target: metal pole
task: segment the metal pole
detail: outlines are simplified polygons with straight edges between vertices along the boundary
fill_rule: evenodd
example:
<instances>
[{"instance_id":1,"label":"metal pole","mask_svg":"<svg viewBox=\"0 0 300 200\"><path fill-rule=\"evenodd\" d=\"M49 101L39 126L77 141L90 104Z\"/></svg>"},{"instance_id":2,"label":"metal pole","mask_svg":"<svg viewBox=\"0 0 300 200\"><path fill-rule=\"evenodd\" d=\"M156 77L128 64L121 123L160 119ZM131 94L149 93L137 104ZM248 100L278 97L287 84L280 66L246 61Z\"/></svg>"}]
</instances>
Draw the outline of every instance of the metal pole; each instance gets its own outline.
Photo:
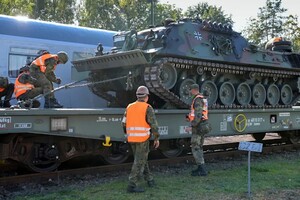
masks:
<instances>
[{"instance_id":1,"label":"metal pole","mask_svg":"<svg viewBox=\"0 0 300 200\"><path fill-rule=\"evenodd\" d=\"M251 199L251 186L250 171L250 163L251 151L248 151L248 198Z\"/></svg>"}]
</instances>

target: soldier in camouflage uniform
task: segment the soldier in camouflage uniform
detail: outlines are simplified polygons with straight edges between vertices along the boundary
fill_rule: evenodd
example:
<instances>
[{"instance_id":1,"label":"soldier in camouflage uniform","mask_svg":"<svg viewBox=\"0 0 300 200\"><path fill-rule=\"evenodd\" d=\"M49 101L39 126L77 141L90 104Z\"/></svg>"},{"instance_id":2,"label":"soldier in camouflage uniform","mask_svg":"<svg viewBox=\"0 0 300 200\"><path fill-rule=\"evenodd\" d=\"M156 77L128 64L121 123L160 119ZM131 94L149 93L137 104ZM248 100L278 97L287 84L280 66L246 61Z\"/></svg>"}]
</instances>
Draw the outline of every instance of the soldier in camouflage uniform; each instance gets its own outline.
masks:
<instances>
[{"instance_id":1,"label":"soldier in camouflage uniform","mask_svg":"<svg viewBox=\"0 0 300 200\"><path fill-rule=\"evenodd\" d=\"M11 107L10 102L14 89L14 84L9 82L7 77L0 77L0 107L7 108ZM2 102L2 97L4 97L4 99Z\"/></svg>"},{"instance_id":2,"label":"soldier in camouflage uniform","mask_svg":"<svg viewBox=\"0 0 300 200\"><path fill-rule=\"evenodd\" d=\"M45 96L45 101L44 108L62 108L63 106L58 103L52 91L51 93L51 90L53 90L53 82L59 84L61 83L61 79L56 77L54 70L56 69L56 65L61 63L64 64L68 61L68 56L65 52L61 51L56 54L51 54L47 53L42 55L34 60L30 65L30 74L33 78L37 79L35 86L36 87L42 87L43 89L43 93Z\"/></svg>"},{"instance_id":3,"label":"soldier in camouflage uniform","mask_svg":"<svg viewBox=\"0 0 300 200\"><path fill-rule=\"evenodd\" d=\"M149 92L146 86L140 86L137 90L136 94L137 96L137 101L128 105L122 121L122 123L127 139L131 146L134 158L134 160L129 178L129 182L127 190L129 192L144 192L144 188L138 187L138 182L142 175L147 182L149 187L156 186L152 175L149 169L148 162L150 131L154 137L154 148L159 148L159 142L158 123L157 123L153 108L148 104L147 104Z\"/></svg>"},{"instance_id":4,"label":"soldier in camouflage uniform","mask_svg":"<svg viewBox=\"0 0 300 200\"><path fill-rule=\"evenodd\" d=\"M202 124L206 123L207 118L208 120L207 100L200 93L198 84L193 84L190 88L190 92L193 96L193 101L191 107L191 111L187 118L191 123L192 129L191 145L192 153L195 159L195 161L198 167L197 169L192 171L192 176L206 176L207 172L205 168L205 165L203 151L204 135L207 133L202 132L201 128Z\"/></svg>"},{"instance_id":5,"label":"soldier in camouflage uniform","mask_svg":"<svg viewBox=\"0 0 300 200\"><path fill-rule=\"evenodd\" d=\"M40 102L37 100L31 100L35 97L43 93L43 88L41 87L34 87L35 84L37 80L30 75L29 72L29 67L30 66L26 65L22 67L21 67L19 71L20 75L16 78L15 83L15 95L18 100L23 102L23 106L26 107L38 108L40 106Z\"/></svg>"}]
</instances>

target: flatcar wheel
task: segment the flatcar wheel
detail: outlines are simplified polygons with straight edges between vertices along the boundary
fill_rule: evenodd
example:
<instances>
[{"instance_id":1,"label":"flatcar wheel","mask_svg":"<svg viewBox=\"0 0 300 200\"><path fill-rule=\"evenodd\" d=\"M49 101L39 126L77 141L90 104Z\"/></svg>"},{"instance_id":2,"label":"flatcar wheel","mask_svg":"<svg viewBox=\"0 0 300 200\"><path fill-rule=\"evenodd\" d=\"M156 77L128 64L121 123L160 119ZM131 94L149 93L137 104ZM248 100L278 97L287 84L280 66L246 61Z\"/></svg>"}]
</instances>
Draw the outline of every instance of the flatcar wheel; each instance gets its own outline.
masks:
<instances>
[{"instance_id":1,"label":"flatcar wheel","mask_svg":"<svg viewBox=\"0 0 300 200\"><path fill-rule=\"evenodd\" d=\"M176 83L177 79L177 72L175 68L175 67L168 63L167 63L163 65L162 70L160 73L160 78L164 87L167 89L170 89L174 87Z\"/></svg>"},{"instance_id":2,"label":"flatcar wheel","mask_svg":"<svg viewBox=\"0 0 300 200\"><path fill-rule=\"evenodd\" d=\"M201 85L200 92L201 90L201 93L208 96L208 105L212 105L216 103L218 96L218 90L216 84L212 81L204 81Z\"/></svg>"},{"instance_id":3,"label":"flatcar wheel","mask_svg":"<svg viewBox=\"0 0 300 200\"><path fill-rule=\"evenodd\" d=\"M251 90L250 86L247 83L243 82L245 83L240 83L237 88L236 91L236 98L239 105L245 106L249 104L251 100Z\"/></svg>"},{"instance_id":4,"label":"flatcar wheel","mask_svg":"<svg viewBox=\"0 0 300 200\"><path fill-rule=\"evenodd\" d=\"M55 146L43 145L37 145L32 147L31 152L26 164L29 169L35 172L48 172L56 170L60 165L61 164L58 158L58 154L59 154L57 149ZM43 151L41 154L41 150Z\"/></svg>"},{"instance_id":5,"label":"flatcar wheel","mask_svg":"<svg viewBox=\"0 0 300 200\"><path fill-rule=\"evenodd\" d=\"M295 132L295 133L289 135L289 139L292 144L300 144L300 133L299 132Z\"/></svg>"},{"instance_id":6,"label":"flatcar wheel","mask_svg":"<svg viewBox=\"0 0 300 200\"><path fill-rule=\"evenodd\" d=\"M281 89L280 95L281 101L284 105L287 105L291 103L293 94L291 87L287 84L284 84Z\"/></svg>"},{"instance_id":7,"label":"flatcar wheel","mask_svg":"<svg viewBox=\"0 0 300 200\"><path fill-rule=\"evenodd\" d=\"M182 154L183 150L183 147L178 140L170 140L168 141L162 141L160 147L161 145L160 150L163 155L168 158L176 157Z\"/></svg>"},{"instance_id":8,"label":"flatcar wheel","mask_svg":"<svg viewBox=\"0 0 300 200\"><path fill-rule=\"evenodd\" d=\"M235 99L235 90L233 84L229 82L225 82L221 84L219 91L219 98L222 104L226 106L228 106L232 104L233 104L233 103Z\"/></svg>"},{"instance_id":9,"label":"flatcar wheel","mask_svg":"<svg viewBox=\"0 0 300 200\"><path fill-rule=\"evenodd\" d=\"M112 165L124 163L129 157L130 153L129 152L129 147L128 143L122 143L118 144L116 143L112 143L114 144L110 147L107 147L103 153L102 156L105 162L109 164L114 164Z\"/></svg>"},{"instance_id":10,"label":"flatcar wheel","mask_svg":"<svg viewBox=\"0 0 300 200\"><path fill-rule=\"evenodd\" d=\"M191 103L190 86L193 84L195 84L195 81L192 79L186 78L188 79L185 79L180 83L179 88L179 95L181 99L182 100L186 103L189 104Z\"/></svg>"},{"instance_id":11,"label":"flatcar wheel","mask_svg":"<svg viewBox=\"0 0 300 200\"><path fill-rule=\"evenodd\" d=\"M264 138L266 134L267 133L255 133L250 135L257 141L262 141Z\"/></svg>"},{"instance_id":12,"label":"flatcar wheel","mask_svg":"<svg viewBox=\"0 0 300 200\"><path fill-rule=\"evenodd\" d=\"M259 84L255 84L252 91L252 98L255 105L260 106L264 105L266 98L266 91L264 87L261 83L257 83Z\"/></svg>"},{"instance_id":13,"label":"flatcar wheel","mask_svg":"<svg viewBox=\"0 0 300 200\"><path fill-rule=\"evenodd\" d=\"M277 103L278 105L278 103L280 99L280 93L279 88L274 84L272 84L268 87L267 92L267 100L270 105L275 106Z\"/></svg>"}]
</instances>

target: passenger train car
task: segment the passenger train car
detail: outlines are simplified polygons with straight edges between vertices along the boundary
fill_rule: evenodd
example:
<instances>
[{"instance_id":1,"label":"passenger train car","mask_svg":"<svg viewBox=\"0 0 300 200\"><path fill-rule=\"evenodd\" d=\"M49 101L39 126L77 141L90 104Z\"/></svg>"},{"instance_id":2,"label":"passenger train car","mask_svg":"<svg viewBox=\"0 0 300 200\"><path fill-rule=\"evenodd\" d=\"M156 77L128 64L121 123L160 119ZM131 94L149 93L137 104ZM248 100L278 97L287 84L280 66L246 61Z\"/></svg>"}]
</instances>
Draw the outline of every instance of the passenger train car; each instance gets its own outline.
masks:
<instances>
[{"instance_id":1,"label":"passenger train car","mask_svg":"<svg viewBox=\"0 0 300 200\"><path fill-rule=\"evenodd\" d=\"M98 43L103 45L105 51L110 49L113 44L113 36L116 32L105 30L82 27L71 25L65 25L61 24L28 19L23 17L15 17L0 15L0 42L1 46L0 51L0 76L9 77L10 82L14 82L19 72L19 69L36 57L39 50L46 50L54 54L60 51L64 51L68 53L69 57L69 61L64 65L58 65L55 72L57 76L62 79L62 85L68 83L84 79L88 76L88 72L79 72L72 66L71 61L92 57L94 56ZM59 102L66 108L95 108L105 106L105 101L95 95L86 87L79 87L66 90L59 90L55 94ZM54 84L54 88L60 85Z\"/></svg>"}]
</instances>

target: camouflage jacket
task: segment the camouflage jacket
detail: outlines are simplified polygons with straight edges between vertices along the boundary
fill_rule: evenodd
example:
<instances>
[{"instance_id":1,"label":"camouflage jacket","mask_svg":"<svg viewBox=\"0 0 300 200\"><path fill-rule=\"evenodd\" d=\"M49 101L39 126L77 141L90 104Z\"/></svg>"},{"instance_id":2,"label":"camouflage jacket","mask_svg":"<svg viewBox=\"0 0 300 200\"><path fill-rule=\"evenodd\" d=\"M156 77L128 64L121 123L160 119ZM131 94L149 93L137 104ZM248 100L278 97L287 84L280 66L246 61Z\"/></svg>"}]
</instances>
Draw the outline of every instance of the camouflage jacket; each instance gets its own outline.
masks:
<instances>
[{"instance_id":1,"label":"camouflage jacket","mask_svg":"<svg viewBox=\"0 0 300 200\"><path fill-rule=\"evenodd\" d=\"M158 123L156 119L156 117L154 111L154 110L151 105L149 105L146 111L146 122L150 125L151 129L151 133L153 134L155 140L159 138L158 127ZM124 123L124 119L126 119L126 115L126 110L123 117L123 124L122 122L124 132L126 133L126 120L125 121Z\"/></svg>"},{"instance_id":2,"label":"camouflage jacket","mask_svg":"<svg viewBox=\"0 0 300 200\"><path fill-rule=\"evenodd\" d=\"M46 68L45 75L49 81L54 82L58 81L57 80L56 76L54 72L54 68L57 64L57 60L53 58L50 58L46 60L45 61ZM35 70L40 70L39 67L34 64L31 64L31 66L29 66L35 68Z\"/></svg>"}]
</instances>

